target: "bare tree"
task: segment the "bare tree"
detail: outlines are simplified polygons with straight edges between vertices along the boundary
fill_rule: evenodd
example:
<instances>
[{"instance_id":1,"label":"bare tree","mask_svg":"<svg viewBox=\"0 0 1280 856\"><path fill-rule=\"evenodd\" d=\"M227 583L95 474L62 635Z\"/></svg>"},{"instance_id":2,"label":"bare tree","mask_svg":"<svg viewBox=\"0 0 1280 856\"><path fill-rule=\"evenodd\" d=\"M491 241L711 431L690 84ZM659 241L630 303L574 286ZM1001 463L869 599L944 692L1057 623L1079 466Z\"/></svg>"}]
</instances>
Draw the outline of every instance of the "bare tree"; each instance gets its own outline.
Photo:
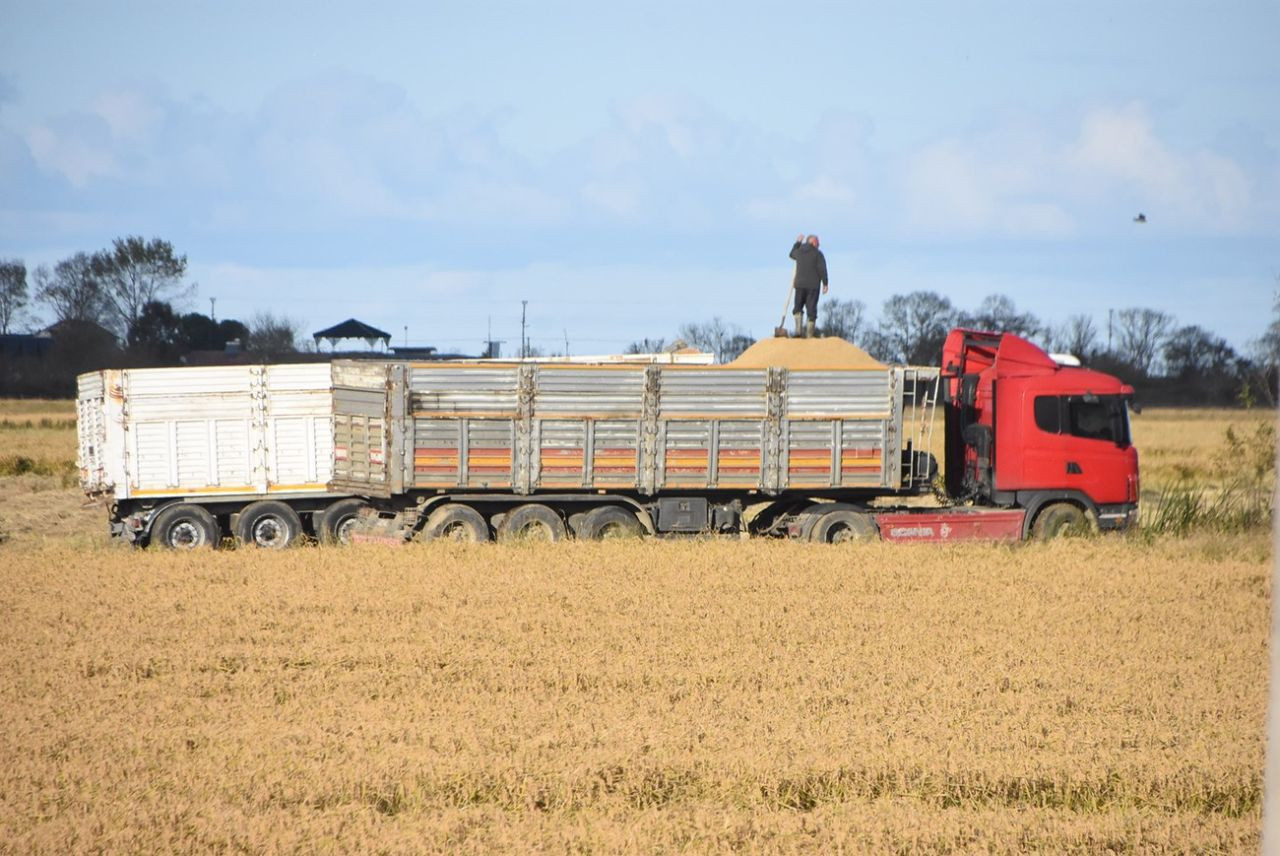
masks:
<instances>
[{"instance_id":1,"label":"bare tree","mask_svg":"<svg viewBox=\"0 0 1280 856\"><path fill-rule=\"evenodd\" d=\"M917 365L935 365L940 361L942 346L957 314L948 299L933 292L920 291L905 295L895 295L885 302L881 321L876 335L871 338L872 353L882 360Z\"/></svg>"},{"instance_id":2,"label":"bare tree","mask_svg":"<svg viewBox=\"0 0 1280 856\"><path fill-rule=\"evenodd\" d=\"M736 332L730 336L721 351L721 362L729 362L734 361L756 342L755 338L735 327Z\"/></svg>"},{"instance_id":3,"label":"bare tree","mask_svg":"<svg viewBox=\"0 0 1280 856\"><path fill-rule=\"evenodd\" d=\"M28 301L27 272L25 265L21 260L13 259L11 260L0 260L0 334L8 334L11 328L21 316L22 312Z\"/></svg>"},{"instance_id":4,"label":"bare tree","mask_svg":"<svg viewBox=\"0 0 1280 856\"><path fill-rule=\"evenodd\" d=\"M248 335L245 345L245 350L263 354L288 353L296 352L299 324L292 319L263 311L251 318L248 325Z\"/></svg>"},{"instance_id":5,"label":"bare tree","mask_svg":"<svg viewBox=\"0 0 1280 856\"><path fill-rule=\"evenodd\" d=\"M1276 289L1273 295L1273 317L1264 334L1253 342L1251 350L1255 361L1266 367L1273 368L1280 367L1280 274L1276 278Z\"/></svg>"},{"instance_id":6,"label":"bare tree","mask_svg":"<svg viewBox=\"0 0 1280 856\"><path fill-rule=\"evenodd\" d=\"M1078 314L1069 317L1060 325L1049 328L1047 343L1052 350L1075 355L1084 361L1096 349L1097 331L1090 315Z\"/></svg>"},{"instance_id":7,"label":"bare tree","mask_svg":"<svg viewBox=\"0 0 1280 856\"><path fill-rule=\"evenodd\" d=\"M1166 340L1174 322L1174 317L1162 311L1148 308L1127 308L1116 313L1117 345L1117 356L1128 361L1143 374L1149 377L1154 367L1155 359Z\"/></svg>"},{"instance_id":8,"label":"bare tree","mask_svg":"<svg viewBox=\"0 0 1280 856\"><path fill-rule=\"evenodd\" d=\"M976 313L970 314L962 314L959 320L962 325L992 332L1008 332L1026 338L1035 338L1044 330L1038 318L1033 313L1019 312L1011 298L999 293L985 297Z\"/></svg>"},{"instance_id":9,"label":"bare tree","mask_svg":"<svg viewBox=\"0 0 1280 856\"><path fill-rule=\"evenodd\" d=\"M95 272L93 258L86 253L80 252L55 264L52 271L43 265L36 268L32 275L36 300L48 306L52 311L56 322L77 321L102 324L107 309L103 295L100 281Z\"/></svg>"},{"instance_id":10,"label":"bare tree","mask_svg":"<svg viewBox=\"0 0 1280 856\"><path fill-rule=\"evenodd\" d=\"M651 338L647 337L642 339L635 341L628 345L624 352L627 354L649 354L662 352L667 346L666 340L662 338Z\"/></svg>"},{"instance_id":11,"label":"bare tree","mask_svg":"<svg viewBox=\"0 0 1280 856\"><path fill-rule=\"evenodd\" d=\"M708 322L683 325L679 331L679 337L703 351L712 353L716 362L721 363L734 359L755 341L749 334L737 325L727 324L717 315Z\"/></svg>"},{"instance_id":12,"label":"bare tree","mask_svg":"<svg viewBox=\"0 0 1280 856\"><path fill-rule=\"evenodd\" d=\"M1244 388L1245 396L1252 397L1254 390L1258 391L1266 403L1273 406L1277 399L1277 375L1280 371L1280 275L1276 276L1276 288L1273 294L1273 317L1265 332L1256 340L1251 343L1252 367L1247 373L1250 377L1250 382Z\"/></svg>"},{"instance_id":13,"label":"bare tree","mask_svg":"<svg viewBox=\"0 0 1280 856\"><path fill-rule=\"evenodd\" d=\"M822 330L825 335L838 337L857 344L864 336L866 329L866 306L861 300L842 300L838 298L832 298L824 303L824 310Z\"/></svg>"},{"instance_id":14,"label":"bare tree","mask_svg":"<svg viewBox=\"0 0 1280 856\"><path fill-rule=\"evenodd\" d=\"M1164 364L1168 375L1185 380L1198 377L1214 377L1220 379L1231 379L1240 357L1225 339L1195 325L1178 328L1166 338L1163 348Z\"/></svg>"},{"instance_id":15,"label":"bare tree","mask_svg":"<svg viewBox=\"0 0 1280 856\"><path fill-rule=\"evenodd\" d=\"M186 255L175 255L172 244L159 238L146 241L137 235L114 240L112 249L93 255L94 271L101 284L103 296L116 327L127 331L135 324L146 304L158 301L170 301L188 296L195 286L183 287L182 281L187 265Z\"/></svg>"}]
</instances>

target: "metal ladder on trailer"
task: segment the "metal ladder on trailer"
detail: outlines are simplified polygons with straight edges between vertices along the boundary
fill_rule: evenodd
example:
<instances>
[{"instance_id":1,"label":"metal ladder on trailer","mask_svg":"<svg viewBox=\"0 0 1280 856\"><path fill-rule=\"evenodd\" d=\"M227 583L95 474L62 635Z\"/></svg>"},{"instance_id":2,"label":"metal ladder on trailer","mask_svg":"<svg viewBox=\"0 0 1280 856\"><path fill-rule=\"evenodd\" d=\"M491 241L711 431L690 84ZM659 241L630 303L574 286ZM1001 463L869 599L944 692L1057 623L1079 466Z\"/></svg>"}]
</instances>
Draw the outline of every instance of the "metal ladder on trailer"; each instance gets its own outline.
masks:
<instances>
[{"instance_id":1,"label":"metal ladder on trailer","mask_svg":"<svg viewBox=\"0 0 1280 856\"><path fill-rule=\"evenodd\" d=\"M922 477L927 483L932 477L928 465L933 439L933 428L940 388L941 374L939 368L907 366L902 369L903 389L904 421L909 420L910 429L903 432L910 442L911 452L906 463L906 477L903 482L915 486Z\"/></svg>"}]
</instances>

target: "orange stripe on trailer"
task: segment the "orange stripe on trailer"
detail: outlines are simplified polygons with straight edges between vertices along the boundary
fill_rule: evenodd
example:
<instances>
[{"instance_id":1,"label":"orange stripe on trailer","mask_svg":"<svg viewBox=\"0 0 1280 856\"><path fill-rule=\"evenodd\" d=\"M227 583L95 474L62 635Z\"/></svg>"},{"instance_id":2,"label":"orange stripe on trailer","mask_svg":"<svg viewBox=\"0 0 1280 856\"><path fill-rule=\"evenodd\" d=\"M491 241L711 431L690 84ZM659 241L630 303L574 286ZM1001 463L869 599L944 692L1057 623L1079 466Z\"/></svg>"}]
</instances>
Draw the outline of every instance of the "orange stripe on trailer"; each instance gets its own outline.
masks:
<instances>
[{"instance_id":1,"label":"orange stripe on trailer","mask_svg":"<svg viewBox=\"0 0 1280 856\"><path fill-rule=\"evenodd\" d=\"M196 488L177 487L158 489L135 489L130 491L131 496L139 497L146 496L205 495L216 495L246 493L254 494L259 492L255 486L243 485L245 486L207 486Z\"/></svg>"},{"instance_id":2,"label":"orange stripe on trailer","mask_svg":"<svg viewBox=\"0 0 1280 856\"><path fill-rule=\"evenodd\" d=\"M445 467L452 466L456 468L459 458L455 456L453 457L415 457L414 462L414 466L422 466Z\"/></svg>"},{"instance_id":3,"label":"orange stripe on trailer","mask_svg":"<svg viewBox=\"0 0 1280 856\"><path fill-rule=\"evenodd\" d=\"M289 492L306 491L325 490L328 486L323 483L301 483L299 484L280 484L268 485L268 492Z\"/></svg>"}]
</instances>

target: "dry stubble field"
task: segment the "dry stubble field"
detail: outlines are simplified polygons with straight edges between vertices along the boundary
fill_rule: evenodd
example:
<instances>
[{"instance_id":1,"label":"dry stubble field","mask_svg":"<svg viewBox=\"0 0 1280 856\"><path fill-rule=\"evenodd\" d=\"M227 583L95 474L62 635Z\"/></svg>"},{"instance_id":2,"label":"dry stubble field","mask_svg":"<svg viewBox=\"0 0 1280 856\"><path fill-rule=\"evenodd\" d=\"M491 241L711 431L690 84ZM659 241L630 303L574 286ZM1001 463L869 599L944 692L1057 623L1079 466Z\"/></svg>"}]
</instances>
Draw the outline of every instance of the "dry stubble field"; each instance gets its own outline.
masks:
<instances>
[{"instance_id":1,"label":"dry stubble field","mask_svg":"<svg viewBox=\"0 0 1280 856\"><path fill-rule=\"evenodd\" d=\"M1270 534L1090 539L1029 546L822 546L724 541L505 547L428 544L404 548L301 549L277 556L230 550L183 557L107 546L100 511L84 509L56 475L0 477L0 723L0 849L8 852L348 850L816 851L1253 851L1258 846L1271 558ZM1166 478L1208 478L1227 423L1249 430L1268 414L1150 410L1134 421L1148 492ZM38 458L55 461L75 446L66 429L37 423L0 433L2 460L14 435ZM16 425L35 409L7 401L0 418Z\"/></svg>"}]
</instances>

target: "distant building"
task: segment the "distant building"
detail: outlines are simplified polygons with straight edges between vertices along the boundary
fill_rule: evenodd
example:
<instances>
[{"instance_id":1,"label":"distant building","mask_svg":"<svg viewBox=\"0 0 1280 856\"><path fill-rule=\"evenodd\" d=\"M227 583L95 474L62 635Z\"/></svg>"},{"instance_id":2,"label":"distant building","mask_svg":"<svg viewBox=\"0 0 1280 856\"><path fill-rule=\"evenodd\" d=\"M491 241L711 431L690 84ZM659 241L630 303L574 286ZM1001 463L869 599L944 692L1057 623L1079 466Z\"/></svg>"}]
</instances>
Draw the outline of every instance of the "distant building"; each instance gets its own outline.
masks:
<instances>
[{"instance_id":1,"label":"distant building","mask_svg":"<svg viewBox=\"0 0 1280 856\"><path fill-rule=\"evenodd\" d=\"M313 333L313 338L318 349L322 341L328 342L332 351L336 351L338 342L351 339L364 340L372 350L377 342L381 342L383 351L390 346L391 335L356 319L352 318L329 328Z\"/></svg>"}]
</instances>

